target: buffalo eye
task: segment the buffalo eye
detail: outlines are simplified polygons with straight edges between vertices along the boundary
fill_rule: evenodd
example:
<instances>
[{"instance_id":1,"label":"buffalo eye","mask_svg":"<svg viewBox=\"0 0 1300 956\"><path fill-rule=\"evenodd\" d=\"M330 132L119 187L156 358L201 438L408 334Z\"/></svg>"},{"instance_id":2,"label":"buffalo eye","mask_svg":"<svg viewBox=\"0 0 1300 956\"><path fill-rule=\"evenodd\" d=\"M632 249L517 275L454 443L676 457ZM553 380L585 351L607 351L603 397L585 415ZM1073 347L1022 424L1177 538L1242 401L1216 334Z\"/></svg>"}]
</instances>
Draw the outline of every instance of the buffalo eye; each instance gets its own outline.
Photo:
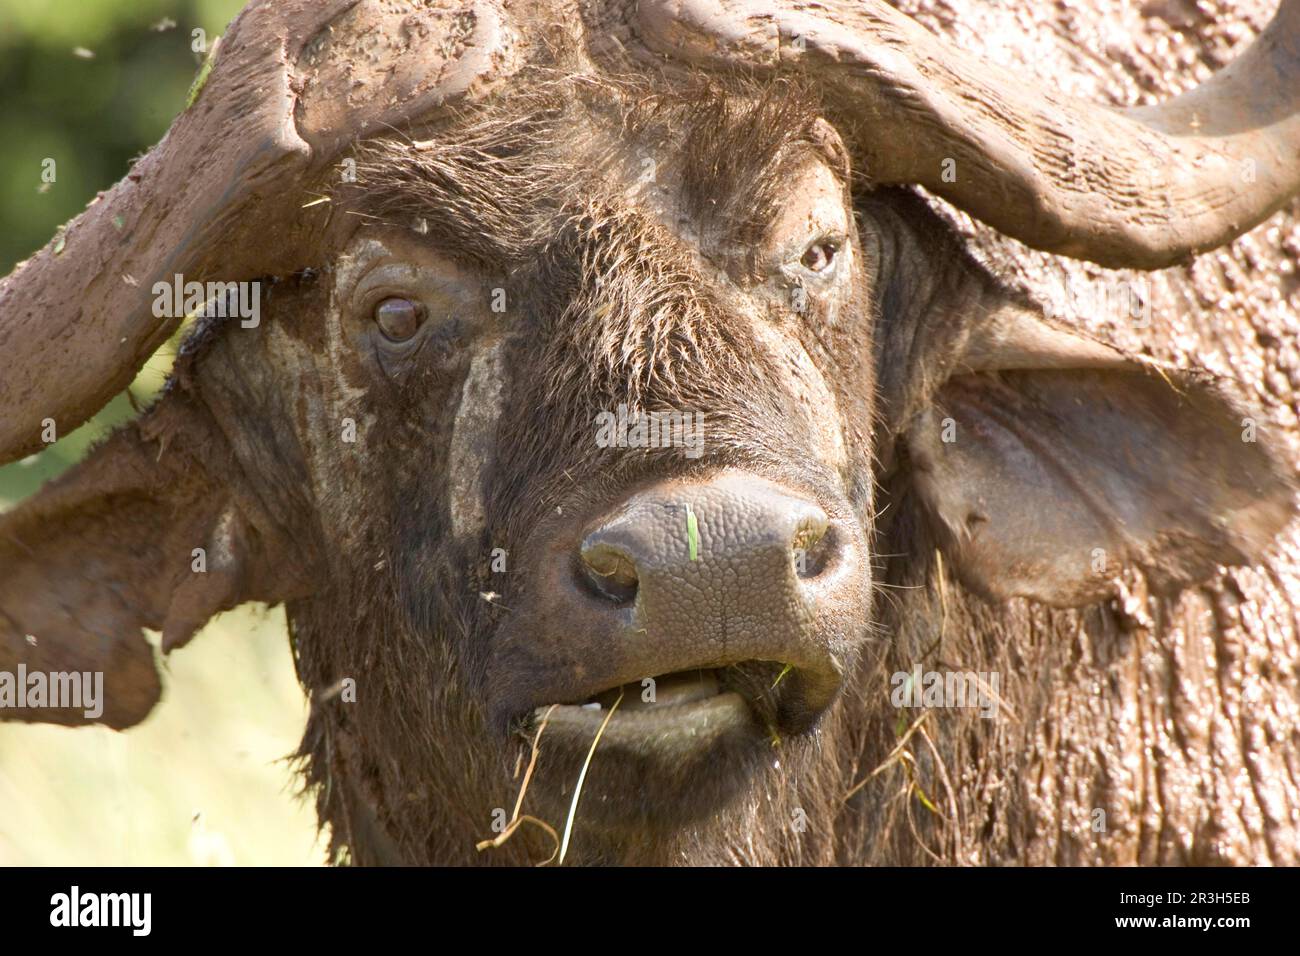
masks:
<instances>
[{"instance_id":1,"label":"buffalo eye","mask_svg":"<svg viewBox=\"0 0 1300 956\"><path fill-rule=\"evenodd\" d=\"M838 245L830 240L822 239L811 244L804 252L800 262L803 267L814 273L822 273L830 268L838 251Z\"/></svg>"},{"instance_id":2,"label":"buffalo eye","mask_svg":"<svg viewBox=\"0 0 1300 956\"><path fill-rule=\"evenodd\" d=\"M413 337L418 330L423 319L423 307L408 299L397 297L389 297L378 303L374 310L374 319L383 335L392 342L403 342Z\"/></svg>"}]
</instances>

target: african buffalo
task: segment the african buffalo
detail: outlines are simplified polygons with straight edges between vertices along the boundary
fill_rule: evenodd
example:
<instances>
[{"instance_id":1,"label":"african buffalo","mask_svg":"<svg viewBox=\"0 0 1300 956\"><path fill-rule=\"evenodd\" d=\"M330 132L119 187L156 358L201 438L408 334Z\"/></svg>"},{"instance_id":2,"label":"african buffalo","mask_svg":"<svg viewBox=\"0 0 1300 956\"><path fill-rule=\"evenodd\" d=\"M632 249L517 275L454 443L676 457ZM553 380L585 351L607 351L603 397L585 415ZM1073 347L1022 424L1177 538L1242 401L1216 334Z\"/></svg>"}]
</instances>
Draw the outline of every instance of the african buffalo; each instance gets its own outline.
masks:
<instances>
[{"instance_id":1,"label":"african buffalo","mask_svg":"<svg viewBox=\"0 0 1300 956\"><path fill-rule=\"evenodd\" d=\"M1295 863L1300 855L1300 714L1294 509L1300 163L1300 0L1285 0L1270 22L1252 7L1217 20L1174 3L1083 13L918 1L907 12L874 0L445 0L439 3L256 1L234 22L195 101L132 172L0 286L0 462L89 417L188 315L198 315L161 401L0 522L0 671L103 673L103 723L123 729L145 718L162 691L147 627L174 651L216 613L250 601L285 604L298 673L313 702L301 756L337 854L358 863ZM0 716L80 724L84 711L28 704Z\"/></svg>"}]
</instances>

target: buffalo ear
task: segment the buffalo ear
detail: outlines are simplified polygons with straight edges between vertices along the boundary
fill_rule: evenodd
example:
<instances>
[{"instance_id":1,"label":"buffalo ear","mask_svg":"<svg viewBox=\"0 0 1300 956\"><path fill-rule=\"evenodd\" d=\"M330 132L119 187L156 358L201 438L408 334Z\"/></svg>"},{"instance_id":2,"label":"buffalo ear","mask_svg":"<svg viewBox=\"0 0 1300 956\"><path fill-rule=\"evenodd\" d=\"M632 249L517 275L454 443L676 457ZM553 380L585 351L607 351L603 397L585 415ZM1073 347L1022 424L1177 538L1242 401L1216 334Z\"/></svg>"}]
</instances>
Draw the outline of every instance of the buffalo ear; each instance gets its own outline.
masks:
<instances>
[{"instance_id":1,"label":"buffalo ear","mask_svg":"<svg viewBox=\"0 0 1300 956\"><path fill-rule=\"evenodd\" d=\"M1060 607L1081 606L1111 595L1121 567L1140 567L1156 590L1171 591L1211 576L1217 565L1249 564L1258 559L1294 513L1294 489L1290 473L1266 447L1270 432L1263 419L1240 408L1207 373L1171 368L1124 354L1054 326L1028 309L1011 307L985 317L964 343L962 356L928 403L907 422L902 435L918 489L963 583L992 599L1025 597Z\"/></svg>"},{"instance_id":2,"label":"buffalo ear","mask_svg":"<svg viewBox=\"0 0 1300 956\"><path fill-rule=\"evenodd\" d=\"M86 713L86 708L1 707L0 718L75 724L97 721L119 729L141 722L162 695L154 651L140 629L162 630L164 651L184 644L211 616L247 600L281 600L283 585L263 541L253 530L232 494L233 482L216 476L221 438L179 395L172 395L142 419L118 430L85 460L0 519L0 681L6 672L16 681L22 664L27 675L76 672L102 675L101 714Z\"/></svg>"}]
</instances>

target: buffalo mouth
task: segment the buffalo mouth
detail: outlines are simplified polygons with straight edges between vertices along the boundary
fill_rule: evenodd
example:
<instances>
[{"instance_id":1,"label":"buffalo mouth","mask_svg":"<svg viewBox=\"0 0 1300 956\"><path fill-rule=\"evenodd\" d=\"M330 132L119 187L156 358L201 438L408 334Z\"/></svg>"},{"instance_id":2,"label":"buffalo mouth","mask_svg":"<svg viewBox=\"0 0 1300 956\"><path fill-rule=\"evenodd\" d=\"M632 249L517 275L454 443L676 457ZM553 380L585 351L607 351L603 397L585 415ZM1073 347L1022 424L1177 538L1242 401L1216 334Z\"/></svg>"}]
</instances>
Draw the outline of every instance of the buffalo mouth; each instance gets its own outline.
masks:
<instances>
[{"instance_id":1,"label":"buffalo mouth","mask_svg":"<svg viewBox=\"0 0 1300 956\"><path fill-rule=\"evenodd\" d=\"M667 674L641 682L631 682L601 692L580 706L587 710L613 709L617 704L622 713L639 712L665 712L665 716L670 716L672 709L719 696L722 692L717 667Z\"/></svg>"},{"instance_id":2,"label":"buffalo mouth","mask_svg":"<svg viewBox=\"0 0 1300 956\"><path fill-rule=\"evenodd\" d=\"M771 746L779 746L783 738L805 732L827 704L839 680L779 661L750 660L732 664L685 669L598 689L580 699L533 709L534 726L546 725L547 733L570 731L592 742L599 731L601 749L633 748L641 754L657 751L666 757L706 748L727 735L765 739Z\"/></svg>"},{"instance_id":3,"label":"buffalo mouth","mask_svg":"<svg viewBox=\"0 0 1300 956\"><path fill-rule=\"evenodd\" d=\"M712 817L751 792L760 774L777 773L811 746L810 732L840 686L838 671L831 667L799 667L780 661L751 660L663 672L650 682L639 678L582 692L566 701L533 708L524 738L537 743L539 761L527 801L543 819L564 821L575 810L574 791L582 779L581 806L576 809L580 830L641 838L646 833L670 830Z\"/></svg>"},{"instance_id":4,"label":"buffalo mouth","mask_svg":"<svg viewBox=\"0 0 1300 956\"><path fill-rule=\"evenodd\" d=\"M583 702L539 708L533 715L561 734L568 731L593 741L599 731L606 750L632 747L670 752L704 747L719 736L758 727L744 695L725 686L720 668L707 668L660 675L648 681L634 681L600 691Z\"/></svg>"}]
</instances>

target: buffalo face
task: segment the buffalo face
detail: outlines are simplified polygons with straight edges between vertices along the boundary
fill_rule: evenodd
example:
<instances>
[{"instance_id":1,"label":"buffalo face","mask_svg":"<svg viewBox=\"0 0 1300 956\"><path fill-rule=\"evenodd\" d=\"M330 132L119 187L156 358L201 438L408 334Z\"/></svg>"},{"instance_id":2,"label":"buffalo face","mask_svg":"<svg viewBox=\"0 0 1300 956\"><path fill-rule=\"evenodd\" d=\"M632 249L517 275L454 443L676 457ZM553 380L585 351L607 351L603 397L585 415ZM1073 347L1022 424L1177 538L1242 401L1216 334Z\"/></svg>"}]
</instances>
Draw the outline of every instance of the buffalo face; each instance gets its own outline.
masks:
<instances>
[{"instance_id":1,"label":"buffalo face","mask_svg":"<svg viewBox=\"0 0 1300 956\"><path fill-rule=\"evenodd\" d=\"M430 151L397 142L363 152L350 202L383 225L359 230L334 277L334 296L365 394L387 396L366 425L371 446L405 450L406 465L376 456L360 485L391 484L385 501L409 506L389 516L397 627L441 651L465 675L481 748L504 762L541 729L544 750L527 801L541 817L563 820L594 738L601 736L582 799L581 822L609 832L655 831L708 817L808 762L820 723L861 653L869 627L872 395L869 269L854 224L848 166L835 132L798 97L710 94L648 104L621 90L614 106L584 103L582 115L543 98L530 121L481 119L462 134L475 151L459 155L452 136ZM499 163L498 181L485 184L478 162ZM582 127L580 143L562 131Z\"/></svg>"}]
</instances>

